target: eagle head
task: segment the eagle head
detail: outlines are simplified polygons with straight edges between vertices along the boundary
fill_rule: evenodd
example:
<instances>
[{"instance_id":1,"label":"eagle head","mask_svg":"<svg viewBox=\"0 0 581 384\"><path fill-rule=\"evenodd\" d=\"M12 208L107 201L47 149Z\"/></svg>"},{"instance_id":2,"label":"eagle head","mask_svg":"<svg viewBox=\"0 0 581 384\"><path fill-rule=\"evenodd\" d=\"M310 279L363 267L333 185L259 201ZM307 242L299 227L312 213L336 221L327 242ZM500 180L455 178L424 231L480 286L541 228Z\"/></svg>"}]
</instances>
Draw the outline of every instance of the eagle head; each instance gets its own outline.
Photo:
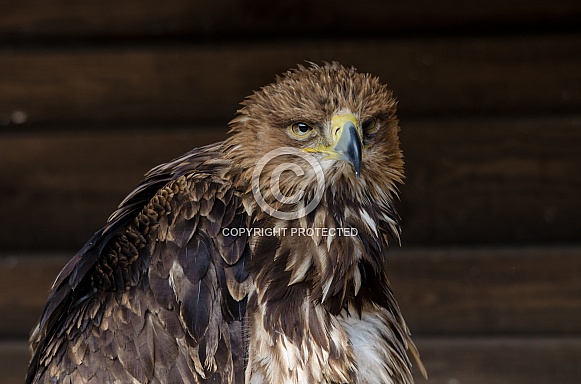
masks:
<instances>
[{"instance_id":1,"label":"eagle head","mask_svg":"<svg viewBox=\"0 0 581 384\"><path fill-rule=\"evenodd\" d=\"M396 113L396 102L391 91L377 77L357 72L355 68L333 62L320 65L300 66L277 77L275 82L262 88L244 100L238 114L231 122L231 137L227 141L229 157L242 173L241 180L254 180L248 189L259 188L260 194L270 206L278 201L277 210L285 203L304 204L305 200L313 199L318 194L330 193L334 196L342 196L344 200L384 202L388 204L397 193L397 184L403 181L403 159L398 136L399 128ZM256 175L257 165L260 165L261 175ZM260 163L267 156L266 164Z\"/></svg>"}]
</instances>

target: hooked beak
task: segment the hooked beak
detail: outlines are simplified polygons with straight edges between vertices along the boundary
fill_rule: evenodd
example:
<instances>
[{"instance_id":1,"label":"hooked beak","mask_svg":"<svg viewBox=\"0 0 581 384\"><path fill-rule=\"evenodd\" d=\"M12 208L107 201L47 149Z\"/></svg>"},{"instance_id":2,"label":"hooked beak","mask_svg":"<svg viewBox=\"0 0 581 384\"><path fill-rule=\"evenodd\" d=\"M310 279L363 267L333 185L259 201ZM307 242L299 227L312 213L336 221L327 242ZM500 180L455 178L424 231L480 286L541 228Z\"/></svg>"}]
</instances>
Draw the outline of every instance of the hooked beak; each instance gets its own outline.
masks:
<instances>
[{"instance_id":1,"label":"hooked beak","mask_svg":"<svg viewBox=\"0 0 581 384\"><path fill-rule=\"evenodd\" d=\"M360 177L360 171L362 156L362 144L359 133L358 127L359 123L355 116L349 113L335 115L332 119L331 124L332 136L334 144L332 148L333 152L337 155L336 159L345 161L351 163L354 168L356 177Z\"/></svg>"},{"instance_id":2,"label":"hooked beak","mask_svg":"<svg viewBox=\"0 0 581 384\"><path fill-rule=\"evenodd\" d=\"M360 172L362 157L362 143L358 119L352 113L341 113L333 116L331 122L331 132L332 146L321 146L303 149L308 152L316 152L325 154L324 159L339 160L350 163L353 167L357 178L360 176Z\"/></svg>"}]
</instances>

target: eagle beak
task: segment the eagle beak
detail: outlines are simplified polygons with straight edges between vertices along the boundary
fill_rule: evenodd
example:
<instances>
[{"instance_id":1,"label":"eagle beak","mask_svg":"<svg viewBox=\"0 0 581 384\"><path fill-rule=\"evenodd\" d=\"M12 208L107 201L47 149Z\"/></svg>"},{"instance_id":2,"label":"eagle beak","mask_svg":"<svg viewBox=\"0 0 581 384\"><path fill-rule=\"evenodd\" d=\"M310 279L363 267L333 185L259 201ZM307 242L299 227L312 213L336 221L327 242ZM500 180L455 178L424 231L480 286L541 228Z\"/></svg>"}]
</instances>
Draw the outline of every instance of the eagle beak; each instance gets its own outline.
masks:
<instances>
[{"instance_id":1,"label":"eagle beak","mask_svg":"<svg viewBox=\"0 0 581 384\"><path fill-rule=\"evenodd\" d=\"M329 154L329 158L346 161L352 164L354 168L356 177L360 177L360 171L362 156L362 144L359 132L359 123L357 119L353 114L347 113L334 115L331 121L331 132L333 145Z\"/></svg>"}]
</instances>

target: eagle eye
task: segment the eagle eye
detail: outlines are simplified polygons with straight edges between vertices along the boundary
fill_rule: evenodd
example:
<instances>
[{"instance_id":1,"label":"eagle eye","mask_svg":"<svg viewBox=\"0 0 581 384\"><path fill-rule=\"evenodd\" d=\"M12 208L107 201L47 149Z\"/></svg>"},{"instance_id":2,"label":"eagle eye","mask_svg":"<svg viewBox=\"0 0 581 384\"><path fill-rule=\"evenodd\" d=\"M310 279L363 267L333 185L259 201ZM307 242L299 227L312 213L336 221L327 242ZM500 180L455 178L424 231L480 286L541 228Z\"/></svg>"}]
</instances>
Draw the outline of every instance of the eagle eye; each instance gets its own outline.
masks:
<instances>
[{"instance_id":1,"label":"eagle eye","mask_svg":"<svg viewBox=\"0 0 581 384\"><path fill-rule=\"evenodd\" d=\"M378 127L378 123L377 118L373 118L366 120L362 125L362 129L364 133L373 133Z\"/></svg>"},{"instance_id":2,"label":"eagle eye","mask_svg":"<svg viewBox=\"0 0 581 384\"><path fill-rule=\"evenodd\" d=\"M296 122L298 123L294 123L290 126L290 130L292 134L300 138L303 138L310 134L313 130L313 128L309 125L303 122Z\"/></svg>"}]
</instances>

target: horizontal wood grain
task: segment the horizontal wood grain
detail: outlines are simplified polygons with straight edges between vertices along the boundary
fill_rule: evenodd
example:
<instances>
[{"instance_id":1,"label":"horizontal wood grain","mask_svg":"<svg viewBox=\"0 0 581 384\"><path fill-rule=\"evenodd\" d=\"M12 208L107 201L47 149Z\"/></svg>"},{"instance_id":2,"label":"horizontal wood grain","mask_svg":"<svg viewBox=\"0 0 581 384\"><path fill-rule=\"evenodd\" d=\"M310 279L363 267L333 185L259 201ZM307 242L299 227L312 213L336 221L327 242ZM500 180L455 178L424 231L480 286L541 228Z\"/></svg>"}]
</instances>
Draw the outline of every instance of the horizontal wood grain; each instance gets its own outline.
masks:
<instances>
[{"instance_id":1,"label":"horizontal wood grain","mask_svg":"<svg viewBox=\"0 0 581 384\"><path fill-rule=\"evenodd\" d=\"M416 0L404 2L361 1L356 4L343 0L310 2L303 0L276 2L257 0L244 1L226 0L219 2L194 2L186 0L168 0L162 4L151 0L91 0L78 2L24 0L5 4L0 15L0 32L4 38L57 37L149 36L182 35L207 37L241 34L247 35L282 34L303 36L309 33L345 35L357 33L375 33L414 30L462 28L466 29L510 27L515 28L533 24L536 28L574 22L581 13L580 3L570 0L558 0L551 2L536 0L524 3L516 0L485 2L476 7L468 3L457 0L440 3L424 0Z\"/></svg>"},{"instance_id":2,"label":"horizontal wood grain","mask_svg":"<svg viewBox=\"0 0 581 384\"><path fill-rule=\"evenodd\" d=\"M337 60L378 76L390 85L399 101L401 116L484 115L497 114L577 112L581 101L581 49L581 36L573 35L497 37L339 40L281 41L269 43L195 45L139 46L44 50L0 50L0 125L26 123L30 124L76 122L81 126L94 123L179 121L188 123L217 122L224 124L233 117L240 101L254 90L272 81L276 75L307 60L317 62Z\"/></svg>"},{"instance_id":3,"label":"horizontal wood grain","mask_svg":"<svg viewBox=\"0 0 581 384\"><path fill-rule=\"evenodd\" d=\"M0 257L0 314L0 339L27 338L39 319L47 299L49 290L55 278L71 256L67 258L61 254L46 254L41 256L27 257L21 254L8 254Z\"/></svg>"},{"instance_id":4,"label":"horizontal wood grain","mask_svg":"<svg viewBox=\"0 0 581 384\"><path fill-rule=\"evenodd\" d=\"M393 249L390 257L389 273L395 295L413 334L422 336L445 335L493 335L502 334L533 335L537 334L552 335L581 334L581 248L550 247L546 248L522 248L434 249L411 248ZM0 333L0 337L26 337L39 318L48 294L48 289L67 260L71 255L59 254L39 254L28 256L21 254L8 254L0 259Z\"/></svg>"},{"instance_id":5,"label":"horizontal wood grain","mask_svg":"<svg viewBox=\"0 0 581 384\"><path fill-rule=\"evenodd\" d=\"M467 248L417 249L404 247L394 252L389 272L393 290L412 332L419 335L450 334L487 334L528 335L537 333L550 334L579 334L581 321L581 253L579 248L554 247L548 248Z\"/></svg>"},{"instance_id":6,"label":"horizontal wood grain","mask_svg":"<svg viewBox=\"0 0 581 384\"><path fill-rule=\"evenodd\" d=\"M406 163L407 182L401 191L401 214L404 224L403 243L442 244L496 244L500 243L523 244L566 242L578 243L580 239L581 223L577 218L581 215L581 135L581 118L573 116L554 118L481 118L414 121L402 121L401 141Z\"/></svg>"},{"instance_id":7,"label":"horizontal wood grain","mask_svg":"<svg viewBox=\"0 0 581 384\"><path fill-rule=\"evenodd\" d=\"M581 340L577 338L510 338L415 338L416 342L429 375L429 384L457 384L461 383L478 384L535 384L558 383L575 383L581 375ZM19 384L23 382L29 358L29 353L24 341L0 342L0 375L4 384ZM426 383L416 369L415 373L416 383Z\"/></svg>"},{"instance_id":8,"label":"horizontal wood grain","mask_svg":"<svg viewBox=\"0 0 581 384\"><path fill-rule=\"evenodd\" d=\"M30 356L26 339L41 315L51 284L65 263L104 222L123 197L135 187L147 170L197 147L224 139L228 124L244 97L273 80L276 75L305 62L339 61L378 76L391 87L399 102L402 147L405 155L406 178L397 207L403 219L402 247L391 245L388 268L391 285L428 371L430 384L520 384L577 383L581 375L581 136L581 2L577 0L510 0L475 3L460 1L307 1L225 0L220 2L131 0L24 0L3 3L0 12L0 291L0 383L22 383ZM416 369L416 384L425 383Z\"/></svg>"},{"instance_id":9,"label":"horizontal wood grain","mask_svg":"<svg viewBox=\"0 0 581 384\"><path fill-rule=\"evenodd\" d=\"M24 380L27 371L28 363L30 359L30 354L26 341L16 340L4 341L3 339L0 343L0 375L4 384L22 384Z\"/></svg>"},{"instance_id":10,"label":"horizontal wood grain","mask_svg":"<svg viewBox=\"0 0 581 384\"><path fill-rule=\"evenodd\" d=\"M225 137L226 130L183 128L169 131L158 130L141 132L137 130L121 132L114 131L59 134L40 133L7 135L0 140L0 158L7 166L0 167L0 206L11 218L11 223L1 223L0 242L2 249L24 250L37 249L50 250L75 249L80 247L92 234L102 226L121 200L139 183L146 171L158 164L169 161L193 148L221 140Z\"/></svg>"},{"instance_id":11,"label":"horizontal wood grain","mask_svg":"<svg viewBox=\"0 0 581 384\"><path fill-rule=\"evenodd\" d=\"M417 338L417 344L429 375L428 384L527 384L570 383L577 382L581 374L581 341L578 337L564 338L540 338L498 337L495 338ZM416 370L415 375L417 384L427 383Z\"/></svg>"},{"instance_id":12,"label":"horizontal wood grain","mask_svg":"<svg viewBox=\"0 0 581 384\"><path fill-rule=\"evenodd\" d=\"M401 119L401 140L406 162L406 184L401 188L399 209L403 220L403 242L408 245L517 244L578 243L581 230L581 172L581 117L484 119L476 118L431 120ZM3 250L76 250L100 227L124 196L134 188L147 170L180 155L192 148L224 139L226 127L198 127L178 126L173 128L121 130L114 127L104 131L32 132L5 134L0 141L0 212L11 220L0 223L0 242Z\"/></svg>"}]
</instances>

